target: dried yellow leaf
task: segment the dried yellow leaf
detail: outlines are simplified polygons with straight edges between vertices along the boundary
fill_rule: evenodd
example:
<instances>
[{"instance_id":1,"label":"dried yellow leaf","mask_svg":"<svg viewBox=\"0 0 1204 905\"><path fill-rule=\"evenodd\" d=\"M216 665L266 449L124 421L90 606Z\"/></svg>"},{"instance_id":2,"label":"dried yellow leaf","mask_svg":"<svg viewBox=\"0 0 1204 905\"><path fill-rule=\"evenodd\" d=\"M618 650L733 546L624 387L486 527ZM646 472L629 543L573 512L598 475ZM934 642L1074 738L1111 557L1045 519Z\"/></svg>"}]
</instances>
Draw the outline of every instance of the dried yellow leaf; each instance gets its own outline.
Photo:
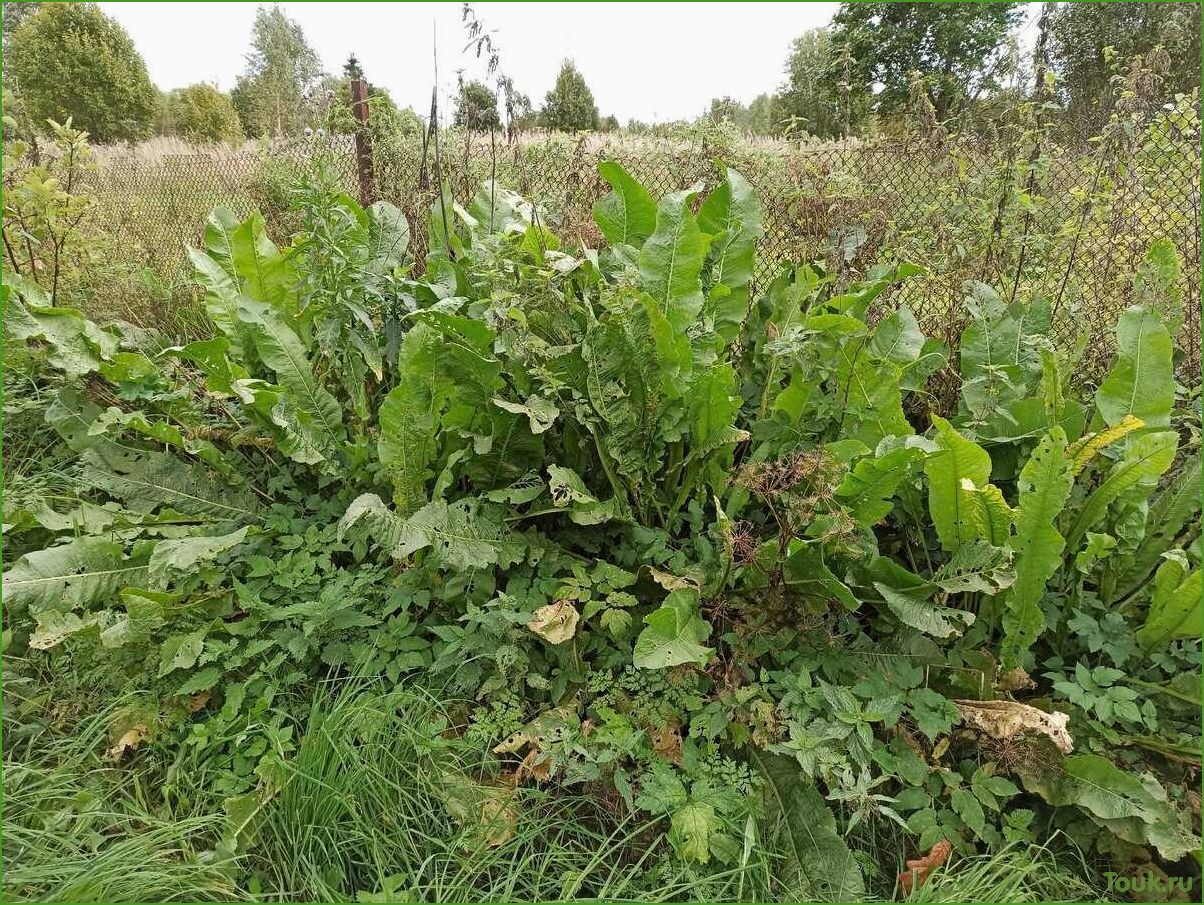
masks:
<instances>
[{"instance_id":1,"label":"dried yellow leaf","mask_svg":"<svg viewBox=\"0 0 1204 905\"><path fill-rule=\"evenodd\" d=\"M552 644L559 644L573 638L579 620L579 614L575 607L564 601L558 601L535 610L531 621L526 624L529 629Z\"/></svg>"},{"instance_id":2,"label":"dried yellow leaf","mask_svg":"<svg viewBox=\"0 0 1204 905\"><path fill-rule=\"evenodd\" d=\"M1073 751L1073 741L1067 728L1069 715L1058 711L1046 712L1026 704L1009 701L981 701L959 700L954 702L967 724L996 739L1006 740L1030 731L1047 736L1064 754Z\"/></svg>"}]
</instances>

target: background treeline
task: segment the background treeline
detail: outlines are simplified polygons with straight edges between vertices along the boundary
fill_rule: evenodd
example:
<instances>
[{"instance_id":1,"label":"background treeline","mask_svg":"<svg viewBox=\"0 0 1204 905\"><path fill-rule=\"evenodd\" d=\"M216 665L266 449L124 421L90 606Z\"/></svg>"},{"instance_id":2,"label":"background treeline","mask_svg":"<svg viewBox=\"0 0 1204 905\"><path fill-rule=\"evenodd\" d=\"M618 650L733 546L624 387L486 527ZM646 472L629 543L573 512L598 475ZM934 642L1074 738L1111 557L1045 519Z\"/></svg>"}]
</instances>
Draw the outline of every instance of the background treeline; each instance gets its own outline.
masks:
<instances>
[{"instance_id":1,"label":"background treeline","mask_svg":"<svg viewBox=\"0 0 1204 905\"><path fill-rule=\"evenodd\" d=\"M781 84L746 103L730 97L713 98L699 119L730 123L751 135L834 138L893 132L918 112L932 121L975 129L997 120L1039 82L1061 108L1063 122L1088 135L1107 122L1117 95L1110 87L1134 54L1147 54L1166 97L1189 92L1200 85L1201 24L1199 3L1045 3L1035 21L1026 22L1026 3L843 3L829 25L804 32L792 42ZM236 142L246 138L293 136L316 130L350 132L354 125L349 111L351 79L367 77L352 52L339 74L326 72L299 25L278 6L260 6L253 26L243 71L228 94L205 82L162 93L152 84L141 56L122 27L93 4L5 3L3 17L5 109L9 134L48 133L48 121L70 118L98 143L141 140L158 134L200 142ZM480 81L459 74L453 124L471 131L613 131L621 128L616 116L601 114L584 74L568 59L540 105L506 78ZM424 130L423 119L410 109L399 109L385 88L371 84L369 105L378 127L413 134ZM630 119L625 128L641 133L655 127Z\"/></svg>"}]
</instances>

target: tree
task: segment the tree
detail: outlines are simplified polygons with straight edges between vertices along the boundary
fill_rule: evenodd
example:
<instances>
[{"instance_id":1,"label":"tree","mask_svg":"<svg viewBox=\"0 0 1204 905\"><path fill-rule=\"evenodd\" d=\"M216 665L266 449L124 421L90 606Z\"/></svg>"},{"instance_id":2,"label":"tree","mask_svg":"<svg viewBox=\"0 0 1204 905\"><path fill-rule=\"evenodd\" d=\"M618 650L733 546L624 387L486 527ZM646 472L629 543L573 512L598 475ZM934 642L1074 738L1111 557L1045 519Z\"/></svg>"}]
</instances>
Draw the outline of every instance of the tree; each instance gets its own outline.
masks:
<instances>
[{"instance_id":1,"label":"tree","mask_svg":"<svg viewBox=\"0 0 1204 905\"><path fill-rule=\"evenodd\" d=\"M47 119L62 123L70 116L75 127L87 132L95 143L138 140L151 135L154 120L156 93L142 59L125 30L92 3L48 3L26 17L11 35L4 62L33 121L40 130L47 130Z\"/></svg>"},{"instance_id":2,"label":"tree","mask_svg":"<svg viewBox=\"0 0 1204 905\"><path fill-rule=\"evenodd\" d=\"M3 49L7 51L12 34L25 18L37 12L42 4L38 2L4 2L2 6L2 26L0 32Z\"/></svg>"},{"instance_id":3,"label":"tree","mask_svg":"<svg viewBox=\"0 0 1204 905\"><path fill-rule=\"evenodd\" d=\"M593 130L598 128L599 114L592 94L584 78L571 60L564 60L553 88L546 95L541 119L545 127L553 130L568 131Z\"/></svg>"},{"instance_id":4,"label":"tree","mask_svg":"<svg viewBox=\"0 0 1204 905\"><path fill-rule=\"evenodd\" d=\"M748 129L752 134L760 136L768 136L775 133L775 124L773 118L773 109L774 97L767 93L760 93L751 103L748 108Z\"/></svg>"},{"instance_id":5,"label":"tree","mask_svg":"<svg viewBox=\"0 0 1204 905\"><path fill-rule=\"evenodd\" d=\"M472 80L467 82L461 81L459 94L456 100L454 124L476 132L500 129L501 124L498 109L497 98L494 92L483 82Z\"/></svg>"},{"instance_id":6,"label":"tree","mask_svg":"<svg viewBox=\"0 0 1204 905\"><path fill-rule=\"evenodd\" d=\"M369 126L375 141L385 134L417 135L423 130L418 118L411 109L400 110L386 89L367 80L361 65L353 52L344 65L342 77L325 76L315 94L320 96L325 107L322 121L326 129L333 133L354 133L358 126L352 108L352 80L358 78L365 82Z\"/></svg>"},{"instance_id":7,"label":"tree","mask_svg":"<svg viewBox=\"0 0 1204 905\"><path fill-rule=\"evenodd\" d=\"M286 15L277 5L258 9L253 27L251 52L247 54L245 71L238 79L232 97L245 131L252 135L294 135L315 124L318 108L314 95L324 72L317 54L308 43L299 24Z\"/></svg>"},{"instance_id":8,"label":"tree","mask_svg":"<svg viewBox=\"0 0 1204 905\"><path fill-rule=\"evenodd\" d=\"M1109 80L1112 73L1107 50L1111 46L1116 60L1122 63L1131 57L1162 44L1168 55L1162 88L1167 98L1200 85L1201 30L1200 5L1193 3L1150 3L1088 4L1058 4L1051 17L1052 65L1060 76L1069 120L1093 130L1107 120L1113 102Z\"/></svg>"},{"instance_id":9,"label":"tree","mask_svg":"<svg viewBox=\"0 0 1204 905\"><path fill-rule=\"evenodd\" d=\"M170 92L166 100L166 112L171 133L192 141L214 143L235 143L243 140L243 133L237 112L229 96L211 84L198 83L187 87Z\"/></svg>"},{"instance_id":10,"label":"tree","mask_svg":"<svg viewBox=\"0 0 1204 905\"><path fill-rule=\"evenodd\" d=\"M833 20L832 46L847 49L849 57L850 93L866 97L874 86L882 86L871 102L878 112L893 112L905 108L909 102L911 73L919 73L939 121L946 119L995 83L993 69L1000 56L1004 39L1023 14L1021 4L1011 2L967 3L843 2ZM833 72L832 84L838 83Z\"/></svg>"},{"instance_id":11,"label":"tree","mask_svg":"<svg viewBox=\"0 0 1204 905\"><path fill-rule=\"evenodd\" d=\"M714 123L730 122L739 125L741 120L745 118L746 110L743 105L729 96L721 98L712 98L705 118Z\"/></svg>"},{"instance_id":12,"label":"tree","mask_svg":"<svg viewBox=\"0 0 1204 905\"><path fill-rule=\"evenodd\" d=\"M844 130L842 102L850 102L850 93L842 90L843 69L839 53L833 44L831 32L826 28L815 28L793 40L786 66L786 81L780 88L774 103L773 115L777 128L798 131L824 138L840 135Z\"/></svg>"}]
</instances>

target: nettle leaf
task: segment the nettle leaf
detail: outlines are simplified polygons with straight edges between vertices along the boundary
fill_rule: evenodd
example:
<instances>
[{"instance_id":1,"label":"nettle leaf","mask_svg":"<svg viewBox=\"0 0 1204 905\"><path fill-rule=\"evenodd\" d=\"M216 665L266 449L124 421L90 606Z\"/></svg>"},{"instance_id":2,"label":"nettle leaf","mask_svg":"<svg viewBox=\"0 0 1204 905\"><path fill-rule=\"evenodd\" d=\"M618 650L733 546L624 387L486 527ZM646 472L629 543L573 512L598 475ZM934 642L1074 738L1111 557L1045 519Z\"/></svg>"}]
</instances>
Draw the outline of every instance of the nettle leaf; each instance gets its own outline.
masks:
<instances>
[{"instance_id":1,"label":"nettle leaf","mask_svg":"<svg viewBox=\"0 0 1204 905\"><path fill-rule=\"evenodd\" d=\"M732 342L739 332L748 308L750 284L754 274L754 255L756 243L764 233L760 203L755 190L738 172L728 167L722 182L711 191L699 211L698 224L702 232L712 237L708 258L711 289L705 307L723 344Z\"/></svg>"},{"instance_id":2,"label":"nettle leaf","mask_svg":"<svg viewBox=\"0 0 1204 905\"><path fill-rule=\"evenodd\" d=\"M1016 515L1016 536L1013 542L1016 577L1014 585L1006 598L1002 621L1005 635L1002 654L1005 666L1015 666L1021 653L1029 648L1044 627L1044 619L1039 604L1047 582L1061 564L1065 541L1055 526L1056 520L1069 498L1074 482L1071 463L1066 454L1066 437L1061 428L1054 428L1038 445L1021 471L1019 478L1019 499Z\"/></svg>"},{"instance_id":3,"label":"nettle leaf","mask_svg":"<svg viewBox=\"0 0 1204 905\"><path fill-rule=\"evenodd\" d=\"M970 791L962 788L954 788L950 794L950 803L954 811L979 838L985 838L986 820L984 812L980 802Z\"/></svg>"},{"instance_id":4,"label":"nettle leaf","mask_svg":"<svg viewBox=\"0 0 1204 905\"><path fill-rule=\"evenodd\" d=\"M922 598L902 593L880 582L875 582L874 587L883 598L889 611L904 624L924 634L939 638L947 638L960 635L975 619L974 613L932 603Z\"/></svg>"},{"instance_id":5,"label":"nettle leaf","mask_svg":"<svg viewBox=\"0 0 1204 905\"><path fill-rule=\"evenodd\" d=\"M882 521L890 512L893 507L893 497L900 484L909 474L914 462L925 457L924 451L914 447L898 447L882 455L860 459L846 475L836 491L836 495L856 523L864 527L870 527Z\"/></svg>"},{"instance_id":6,"label":"nettle leaf","mask_svg":"<svg viewBox=\"0 0 1204 905\"><path fill-rule=\"evenodd\" d=\"M148 570L148 577L153 589L165 589L169 585L174 574L191 570L202 562L210 561L241 543L246 538L247 528L243 527L233 532L218 536L193 536L176 539L158 541L151 555Z\"/></svg>"},{"instance_id":7,"label":"nettle leaf","mask_svg":"<svg viewBox=\"0 0 1204 905\"><path fill-rule=\"evenodd\" d=\"M1155 575L1153 594L1145 623L1136 633L1139 644L1147 650L1154 650L1177 638L1199 638L1204 631L1201 607L1202 596L1201 569L1190 570L1186 555L1176 550L1164 554L1164 561Z\"/></svg>"},{"instance_id":8,"label":"nettle leaf","mask_svg":"<svg viewBox=\"0 0 1204 905\"><path fill-rule=\"evenodd\" d=\"M991 457L981 446L963 436L944 419L934 415L933 423L937 430L935 438L940 449L926 459L924 468L929 484L929 511L942 546L947 552L954 552L962 543L974 540L979 533L971 514L971 507L963 481L969 481L975 488L989 483L991 467Z\"/></svg>"},{"instance_id":9,"label":"nettle leaf","mask_svg":"<svg viewBox=\"0 0 1204 905\"><path fill-rule=\"evenodd\" d=\"M749 756L765 779L763 790L766 836L774 841L786 857L774 872L783 885L781 899L789 901L852 902L862 899L865 892L864 881L856 859L836 829L836 821L822 796L792 758L766 754L751 747Z\"/></svg>"},{"instance_id":10,"label":"nettle leaf","mask_svg":"<svg viewBox=\"0 0 1204 905\"><path fill-rule=\"evenodd\" d=\"M1170 334L1160 316L1154 311L1142 306L1133 306L1121 314L1116 326L1117 358L1113 368L1096 393L1096 404L1101 415L1109 426L1118 425L1129 415L1152 427L1169 427L1171 410L1174 402L1173 344Z\"/></svg>"},{"instance_id":11,"label":"nettle leaf","mask_svg":"<svg viewBox=\"0 0 1204 905\"><path fill-rule=\"evenodd\" d=\"M644 243L639 256L639 269L642 288L656 301L657 306L675 330L682 332L693 326L704 305L700 277L708 242L689 207L703 186L699 184L688 189L666 195L658 204L655 231Z\"/></svg>"},{"instance_id":12,"label":"nettle leaf","mask_svg":"<svg viewBox=\"0 0 1204 905\"><path fill-rule=\"evenodd\" d=\"M680 589L671 592L660 607L644 619L646 626L636 640L633 661L636 668L659 669L689 663L705 666L714 650L703 645L710 632L710 626L698 615L699 597L696 590Z\"/></svg>"},{"instance_id":13,"label":"nettle leaf","mask_svg":"<svg viewBox=\"0 0 1204 905\"><path fill-rule=\"evenodd\" d=\"M622 166L613 161L604 161L598 165L598 173L612 188L611 192L594 203L592 210L593 219L607 240L613 244L626 244L638 247L651 235L655 227L657 209L656 204L646 189L628 174Z\"/></svg>"}]
</instances>

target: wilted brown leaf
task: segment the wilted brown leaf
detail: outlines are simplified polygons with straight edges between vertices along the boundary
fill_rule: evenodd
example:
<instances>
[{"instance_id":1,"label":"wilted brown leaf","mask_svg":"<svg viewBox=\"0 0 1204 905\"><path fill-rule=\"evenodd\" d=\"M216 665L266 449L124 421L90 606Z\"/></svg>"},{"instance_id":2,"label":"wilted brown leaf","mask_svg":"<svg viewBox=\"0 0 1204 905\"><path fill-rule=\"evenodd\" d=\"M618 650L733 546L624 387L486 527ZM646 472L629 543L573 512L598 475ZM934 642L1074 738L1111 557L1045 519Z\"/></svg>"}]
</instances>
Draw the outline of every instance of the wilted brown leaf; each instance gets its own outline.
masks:
<instances>
[{"instance_id":1,"label":"wilted brown leaf","mask_svg":"<svg viewBox=\"0 0 1204 905\"><path fill-rule=\"evenodd\" d=\"M912 889L925 883L933 871L945 863L953 849L949 840L941 840L934 845L926 855L916 859L907 860L906 865L907 869L897 877L904 897L909 896Z\"/></svg>"},{"instance_id":2,"label":"wilted brown leaf","mask_svg":"<svg viewBox=\"0 0 1204 905\"><path fill-rule=\"evenodd\" d=\"M106 757L115 762L119 762L127 751L136 750L141 742L148 735L148 730L146 724L138 724L126 730L106 752Z\"/></svg>"},{"instance_id":3,"label":"wilted brown leaf","mask_svg":"<svg viewBox=\"0 0 1204 905\"><path fill-rule=\"evenodd\" d=\"M1010 693L1035 688L1035 683L1024 669L1016 667L1002 674L997 685L997 690Z\"/></svg>"},{"instance_id":4,"label":"wilted brown leaf","mask_svg":"<svg viewBox=\"0 0 1204 905\"><path fill-rule=\"evenodd\" d=\"M967 724L996 739L1006 740L1027 732L1034 732L1047 736L1064 754L1073 751L1073 741L1067 728L1069 715L1058 711L1046 712L1026 704L1004 700L985 701L957 700L955 703Z\"/></svg>"},{"instance_id":5,"label":"wilted brown leaf","mask_svg":"<svg viewBox=\"0 0 1204 905\"><path fill-rule=\"evenodd\" d=\"M700 583L692 578L679 576L648 566L647 569L652 578L663 588L670 591L682 589L699 589Z\"/></svg>"},{"instance_id":6,"label":"wilted brown leaf","mask_svg":"<svg viewBox=\"0 0 1204 905\"><path fill-rule=\"evenodd\" d=\"M648 729L650 742L656 753L665 760L675 764L680 764L683 754L683 743L678 727L674 725L667 725L662 727Z\"/></svg>"}]
</instances>

